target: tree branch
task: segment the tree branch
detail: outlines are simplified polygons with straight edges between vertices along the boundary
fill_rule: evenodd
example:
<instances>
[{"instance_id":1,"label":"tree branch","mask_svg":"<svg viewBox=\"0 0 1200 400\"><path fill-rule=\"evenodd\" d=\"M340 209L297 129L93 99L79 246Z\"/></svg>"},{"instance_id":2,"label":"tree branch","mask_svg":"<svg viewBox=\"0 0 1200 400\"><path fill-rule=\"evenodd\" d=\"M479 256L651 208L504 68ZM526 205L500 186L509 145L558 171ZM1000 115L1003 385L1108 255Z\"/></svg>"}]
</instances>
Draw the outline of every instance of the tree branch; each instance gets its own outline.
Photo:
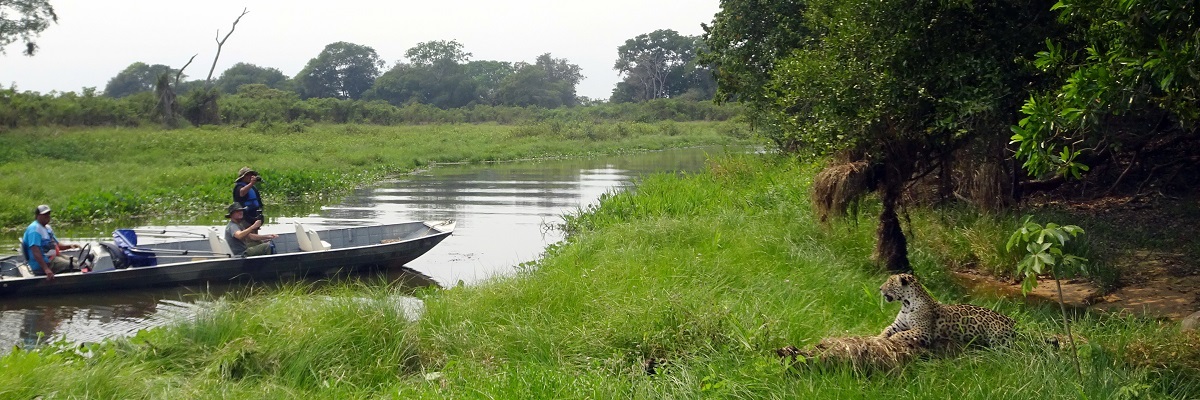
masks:
<instances>
[{"instance_id":1,"label":"tree branch","mask_svg":"<svg viewBox=\"0 0 1200 400\"><path fill-rule=\"evenodd\" d=\"M226 41L232 34L236 28L236 26L242 17L248 13L248 9L244 8L243 12L236 18L231 27L231 30L226 34L224 38L216 39L218 46L217 51L205 83L206 88L211 88L211 84L212 76L223 46ZM220 38L219 29L218 28L217 37Z\"/></svg>"},{"instance_id":2,"label":"tree branch","mask_svg":"<svg viewBox=\"0 0 1200 400\"><path fill-rule=\"evenodd\" d=\"M185 65L178 70L175 77L174 84L175 87L178 87L180 79L182 75L184 70L192 63L194 59L198 54L194 54Z\"/></svg>"}]
</instances>

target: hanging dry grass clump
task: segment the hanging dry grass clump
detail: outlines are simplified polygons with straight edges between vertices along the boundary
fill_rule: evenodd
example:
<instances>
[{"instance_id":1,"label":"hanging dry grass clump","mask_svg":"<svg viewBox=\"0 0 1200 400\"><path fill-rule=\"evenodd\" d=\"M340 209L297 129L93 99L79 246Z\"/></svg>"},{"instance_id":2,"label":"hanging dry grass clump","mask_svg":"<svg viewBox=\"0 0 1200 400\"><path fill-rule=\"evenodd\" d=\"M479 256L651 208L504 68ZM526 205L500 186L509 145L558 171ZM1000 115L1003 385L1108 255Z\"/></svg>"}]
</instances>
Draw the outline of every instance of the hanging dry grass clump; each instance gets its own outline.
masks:
<instances>
[{"instance_id":1,"label":"hanging dry grass clump","mask_svg":"<svg viewBox=\"0 0 1200 400\"><path fill-rule=\"evenodd\" d=\"M786 361L790 360L792 367L810 366L816 368L849 367L857 373L882 372L896 371L925 353L925 349L914 342L890 339L878 336L853 336L849 337L833 337L825 338L815 345L801 349L791 346L777 349L775 353Z\"/></svg>"},{"instance_id":2,"label":"hanging dry grass clump","mask_svg":"<svg viewBox=\"0 0 1200 400\"><path fill-rule=\"evenodd\" d=\"M1007 180L1006 173L998 163L989 161L976 165L972 170L964 171L967 180L964 184L968 194L968 200L979 209L988 212L996 212L1005 208L1008 204L1009 196L1005 187Z\"/></svg>"},{"instance_id":3,"label":"hanging dry grass clump","mask_svg":"<svg viewBox=\"0 0 1200 400\"><path fill-rule=\"evenodd\" d=\"M813 196L814 208L821 223L826 223L831 216L845 217L850 211L857 215L858 204L861 198L872 191L871 177L869 165L865 160L827 166L815 176L813 184Z\"/></svg>"}]
</instances>

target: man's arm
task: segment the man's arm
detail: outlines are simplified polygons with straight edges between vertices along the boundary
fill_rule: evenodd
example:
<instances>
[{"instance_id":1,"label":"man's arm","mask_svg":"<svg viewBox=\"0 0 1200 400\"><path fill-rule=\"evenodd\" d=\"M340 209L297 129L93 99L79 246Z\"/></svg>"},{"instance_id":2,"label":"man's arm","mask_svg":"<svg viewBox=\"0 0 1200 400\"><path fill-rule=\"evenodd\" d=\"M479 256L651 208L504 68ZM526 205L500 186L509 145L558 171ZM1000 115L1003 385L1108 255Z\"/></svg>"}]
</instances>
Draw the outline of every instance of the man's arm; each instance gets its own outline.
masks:
<instances>
[{"instance_id":1,"label":"man's arm","mask_svg":"<svg viewBox=\"0 0 1200 400\"><path fill-rule=\"evenodd\" d=\"M247 196L250 189L253 186L257 183L257 180L252 179L248 184L242 186L238 189L238 193L239 197L243 197Z\"/></svg>"},{"instance_id":2,"label":"man's arm","mask_svg":"<svg viewBox=\"0 0 1200 400\"><path fill-rule=\"evenodd\" d=\"M251 233L256 230L261 226L262 222L261 220L256 220L254 223L244 229L238 230L234 233L234 237L240 240L246 241L248 237L251 240L262 240L255 237L256 236L261 236Z\"/></svg>"},{"instance_id":3,"label":"man's arm","mask_svg":"<svg viewBox=\"0 0 1200 400\"><path fill-rule=\"evenodd\" d=\"M31 257L36 257L36 259L41 266L41 269L47 278L47 280L51 280L54 278L54 274L49 266L49 262L46 258L39 245L29 245Z\"/></svg>"}]
</instances>

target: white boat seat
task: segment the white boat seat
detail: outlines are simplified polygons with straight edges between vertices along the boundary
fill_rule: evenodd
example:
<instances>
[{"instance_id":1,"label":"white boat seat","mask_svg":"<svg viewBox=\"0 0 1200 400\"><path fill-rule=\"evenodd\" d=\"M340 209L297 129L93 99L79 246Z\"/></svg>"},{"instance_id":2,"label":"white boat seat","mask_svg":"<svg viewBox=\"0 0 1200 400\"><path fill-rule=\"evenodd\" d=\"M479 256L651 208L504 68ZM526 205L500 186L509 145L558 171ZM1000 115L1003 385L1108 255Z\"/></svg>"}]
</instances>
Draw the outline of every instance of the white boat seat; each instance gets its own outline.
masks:
<instances>
[{"instance_id":1,"label":"white boat seat","mask_svg":"<svg viewBox=\"0 0 1200 400\"><path fill-rule=\"evenodd\" d=\"M232 256L232 252L224 238L223 232L220 232L216 227L209 227L208 239L212 252L221 255L225 255Z\"/></svg>"},{"instance_id":2,"label":"white boat seat","mask_svg":"<svg viewBox=\"0 0 1200 400\"><path fill-rule=\"evenodd\" d=\"M306 252L315 250L314 249L311 244L312 243L308 236L304 227L298 222L294 223L296 234L296 239L300 250Z\"/></svg>"},{"instance_id":3,"label":"white boat seat","mask_svg":"<svg viewBox=\"0 0 1200 400\"><path fill-rule=\"evenodd\" d=\"M331 244L327 242L322 240L319 236L314 230L309 229L305 232L310 242L310 246L317 250L327 250L331 249Z\"/></svg>"}]
</instances>

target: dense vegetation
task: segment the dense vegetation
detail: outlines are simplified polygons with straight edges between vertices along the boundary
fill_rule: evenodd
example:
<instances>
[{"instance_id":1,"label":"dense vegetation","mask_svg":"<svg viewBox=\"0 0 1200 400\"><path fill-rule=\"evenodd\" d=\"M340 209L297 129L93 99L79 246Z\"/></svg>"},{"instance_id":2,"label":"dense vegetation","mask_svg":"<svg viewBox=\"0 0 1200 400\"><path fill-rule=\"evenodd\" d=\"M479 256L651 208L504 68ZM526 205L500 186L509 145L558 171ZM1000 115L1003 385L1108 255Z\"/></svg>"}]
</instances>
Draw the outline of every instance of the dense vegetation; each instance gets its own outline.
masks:
<instances>
[{"instance_id":1,"label":"dense vegetation","mask_svg":"<svg viewBox=\"0 0 1200 400\"><path fill-rule=\"evenodd\" d=\"M443 109L418 102L397 106L380 101L321 98L302 99L294 93L271 88L261 84L248 84L240 87L238 93L217 98L222 124L242 127L256 125L331 123L358 123L380 125L462 123L528 124L558 119L600 122L709 121L728 120L740 114L741 109L738 105L720 106L706 102L670 99L661 99L640 103L615 103L569 108L554 108L480 105L449 109ZM92 91L43 94L0 89L0 133L14 128L43 126L84 127L121 127L156 126L159 119L156 109L158 100L150 93L145 92L117 99L99 95ZM185 97L181 99L181 109L192 110L201 105L197 98Z\"/></svg>"},{"instance_id":2,"label":"dense vegetation","mask_svg":"<svg viewBox=\"0 0 1200 400\"><path fill-rule=\"evenodd\" d=\"M983 209L995 210L1015 204L1031 195L1060 187L1070 179L1088 179L1072 193L1088 198L1117 194L1136 199L1152 189L1165 194L1192 190L1200 173L1197 98L1200 82L1193 67L1200 64L1200 30L1195 1L1137 2L1114 0L1063 0L1053 5L1002 0L924 2L835 0L726 0L704 36L708 51L701 59L715 65L721 98L735 98L748 105L754 126L782 150L805 157L833 158L816 186L824 213L842 213L864 195L876 191L884 204L880 214L876 258L890 270L908 270L906 242L895 210L905 198L929 205L964 199Z\"/></svg>"},{"instance_id":3,"label":"dense vegetation","mask_svg":"<svg viewBox=\"0 0 1200 400\"><path fill-rule=\"evenodd\" d=\"M85 348L86 356L54 346L15 352L0 360L0 391L5 397L198 398L805 398L1184 398L1200 391L1199 339L1164 323L1081 315L1075 327L1087 340L1083 347L1084 378L1074 378L1070 357L1040 341L1055 329L1054 308L965 296L921 244L913 265L939 300L982 303L1014 316L1028 337L1013 348L920 360L897 372L859 375L847 369L789 370L771 350L790 344L804 346L826 336L877 334L893 318L896 306L881 306L876 288L885 277L865 261L871 250L872 225L820 227L807 200L813 169L783 158L748 155L711 160L708 172L691 176L660 175L646 179L636 191L605 196L598 207L568 217L569 237L534 265L480 286L420 291L425 313L413 323L394 289L368 282L313 291L305 286L220 301L209 312L176 326L141 333L137 338ZM913 230L938 237L932 226L917 222ZM648 376L646 360L665 360ZM1002 241L1004 233L979 238Z\"/></svg>"}]
</instances>

